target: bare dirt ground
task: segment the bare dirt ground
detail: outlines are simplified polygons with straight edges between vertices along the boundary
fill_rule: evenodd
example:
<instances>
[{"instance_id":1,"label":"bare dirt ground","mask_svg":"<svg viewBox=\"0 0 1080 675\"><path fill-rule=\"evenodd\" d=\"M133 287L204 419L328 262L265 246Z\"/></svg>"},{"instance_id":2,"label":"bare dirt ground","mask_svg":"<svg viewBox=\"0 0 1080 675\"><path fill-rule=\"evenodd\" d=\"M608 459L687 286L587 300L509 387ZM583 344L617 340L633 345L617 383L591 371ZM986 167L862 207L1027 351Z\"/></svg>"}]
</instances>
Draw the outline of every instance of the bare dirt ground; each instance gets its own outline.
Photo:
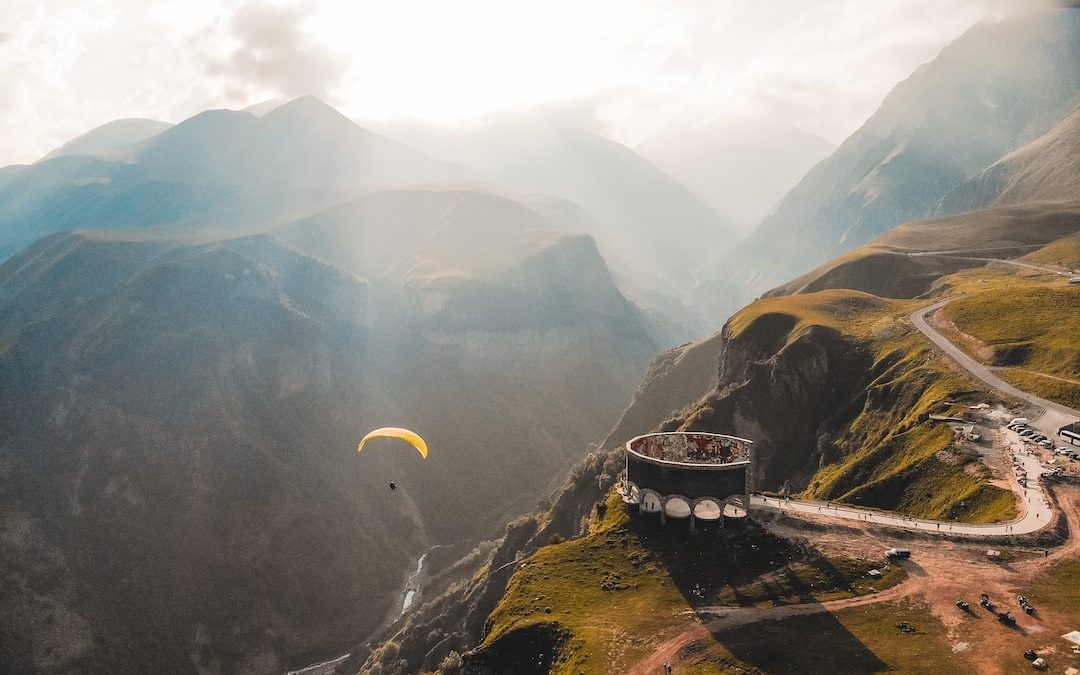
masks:
<instances>
[{"instance_id":1,"label":"bare dirt ground","mask_svg":"<svg viewBox=\"0 0 1080 675\"><path fill-rule=\"evenodd\" d=\"M865 523L851 523L841 532L816 532L810 538L821 548L864 558L875 557L891 546L906 546L913 551L913 559L901 563L909 573L907 581L877 594L826 603L764 608L715 607L698 609L696 613L704 619L694 621L683 632L657 643L649 657L636 664L629 672L638 675L663 672L663 663L670 662L677 670L685 647L731 627L762 621L823 612L834 613L845 608L893 601L918 596L944 625L954 653L971 664L978 673L1004 674L1003 660L1032 647L1062 667L1053 670L1063 672L1065 662L1079 661L1059 636L1075 628L1070 619L1048 608L1039 608L1039 598L1029 598L1038 607L1035 616L1028 616L1017 605L1016 598L1053 564L1061 560L1080 558L1080 487L1059 487L1056 491L1062 510L1056 517L1067 519L1070 536L1066 542L1042 557L1042 550L1020 550L1020 557L1010 562L995 562L986 556L987 544L927 537L920 541L898 540L886 531ZM1015 630L1000 625L993 614L978 606L980 593L987 593L1000 610L1010 610L1018 621ZM770 528L787 536L806 537L806 532L774 525ZM972 612L962 612L953 603L963 598L972 604Z\"/></svg>"},{"instance_id":2,"label":"bare dirt ground","mask_svg":"<svg viewBox=\"0 0 1080 675\"><path fill-rule=\"evenodd\" d=\"M985 364L995 356L993 347L973 336L962 331L951 321L946 318L942 307L928 316L928 323L948 338L955 344L961 345L968 353L973 355Z\"/></svg>"}]
</instances>

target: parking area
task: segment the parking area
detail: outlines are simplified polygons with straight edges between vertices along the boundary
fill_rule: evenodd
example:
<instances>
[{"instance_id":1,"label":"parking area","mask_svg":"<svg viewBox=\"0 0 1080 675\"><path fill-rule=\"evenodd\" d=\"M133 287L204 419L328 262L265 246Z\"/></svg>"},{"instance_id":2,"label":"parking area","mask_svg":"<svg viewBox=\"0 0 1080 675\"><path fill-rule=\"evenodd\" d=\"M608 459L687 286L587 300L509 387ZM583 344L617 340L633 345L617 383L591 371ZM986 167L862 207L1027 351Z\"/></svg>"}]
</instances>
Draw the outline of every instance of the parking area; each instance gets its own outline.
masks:
<instances>
[{"instance_id":1,"label":"parking area","mask_svg":"<svg viewBox=\"0 0 1080 675\"><path fill-rule=\"evenodd\" d=\"M1010 422L1003 430L1011 446L1016 448L1016 452L1022 452L1038 458L1044 469L1044 475L1049 477L1065 475L1080 475L1080 448L1063 442L1056 435L1051 436L1037 429L1026 420L1022 418Z\"/></svg>"}]
</instances>

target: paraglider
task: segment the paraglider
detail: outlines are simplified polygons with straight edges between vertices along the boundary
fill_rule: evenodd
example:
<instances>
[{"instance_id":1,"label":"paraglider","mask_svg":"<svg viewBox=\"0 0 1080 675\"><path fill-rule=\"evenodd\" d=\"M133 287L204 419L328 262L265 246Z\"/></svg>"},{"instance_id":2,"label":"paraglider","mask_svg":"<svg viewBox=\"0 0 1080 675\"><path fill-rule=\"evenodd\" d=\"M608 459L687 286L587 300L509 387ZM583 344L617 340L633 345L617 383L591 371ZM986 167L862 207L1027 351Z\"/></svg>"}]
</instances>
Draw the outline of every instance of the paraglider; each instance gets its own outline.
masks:
<instances>
[{"instance_id":1,"label":"paraglider","mask_svg":"<svg viewBox=\"0 0 1080 675\"><path fill-rule=\"evenodd\" d=\"M395 438L406 442L413 446L425 459L428 457L428 448L426 442L416 433L407 429L396 427L383 427L372 431L365 436L359 443L356 450L360 452L368 441L377 438Z\"/></svg>"},{"instance_id":2,"label":"paraglider","mask_svg":"<svg viewBox=\"0 0 1080 675\"><path fill-rule=\"evenodd\" d=\"M421 455L425 460L428 455L428 450L426 442L419 435L412 431L407 429L396 427L383 427L372 431L365 435L359 443L357 447L357 452L362 451L366 443L372 439L381 438L392 438L402 440L414 447ZM396 490L397 486L395 481L389 481L389 488L392 492Z\"/></svg>"}]
</instances>

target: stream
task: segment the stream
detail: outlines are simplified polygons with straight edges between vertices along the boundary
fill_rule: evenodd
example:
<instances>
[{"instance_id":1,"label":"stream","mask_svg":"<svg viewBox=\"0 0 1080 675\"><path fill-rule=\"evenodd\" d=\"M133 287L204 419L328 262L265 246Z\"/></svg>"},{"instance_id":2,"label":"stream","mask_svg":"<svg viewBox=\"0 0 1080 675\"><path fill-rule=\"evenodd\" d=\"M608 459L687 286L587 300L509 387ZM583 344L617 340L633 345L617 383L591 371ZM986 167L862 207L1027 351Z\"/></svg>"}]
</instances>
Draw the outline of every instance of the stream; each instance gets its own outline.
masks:
<instances>
[{"instance_id":1,"label":"stream","mask_svg":"<svg viewBox=\"0 0 1080 675\"><path fill-rule=\"evenodd\" d=\"M418 559L415 571L409 575L405 586L401 612L402 616L412 607L420 592L421 588L421 578L423 566L428 553L425 553Z\"/></svg>"}]
</instances>

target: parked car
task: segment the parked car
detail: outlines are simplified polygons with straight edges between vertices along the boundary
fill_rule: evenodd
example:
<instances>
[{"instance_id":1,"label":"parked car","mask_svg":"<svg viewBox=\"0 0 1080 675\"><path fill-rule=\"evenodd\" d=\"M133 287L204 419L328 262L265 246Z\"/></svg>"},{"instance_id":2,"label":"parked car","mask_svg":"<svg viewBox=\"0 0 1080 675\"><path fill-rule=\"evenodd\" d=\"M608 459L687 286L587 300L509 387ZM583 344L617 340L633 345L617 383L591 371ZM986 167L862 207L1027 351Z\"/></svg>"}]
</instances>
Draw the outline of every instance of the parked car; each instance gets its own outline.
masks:
<instances>
[{"instance_id":1,"label":"parked car","mask_svg":"<svg viewBox=\"0 0 1080 675\"><path fill-rule=\"evenodd\" d=\"M1026 438L1035 434L1034 433L1031 429L1025 429L1018 432L1019 436L1023 437L1021 438Z\"/></svg>"},{"instance_id":2,"label":"parked car","mask_svg":"<svg viewBox=\"0 0 1080 675\"><path fill-rule=\"evenodd\" d=\"M1039 446L1045 448L1043 449L1048 449L1052 450L1054 446L1052 442L1048 440L1043 440L1038 443Z\"/></svg>"},{"instance_id":3,"label":"parked car","mask_svg":"<svg viewBox=\"0 0 1080 675\"><path fill-rule=\"evenodd\" d=\"M1017 417L1019 418L1014 418L1008 423L1011 425L1023 425L1028 423L1030 419L1023 417Z\"/></svg>"}]
</instances>

